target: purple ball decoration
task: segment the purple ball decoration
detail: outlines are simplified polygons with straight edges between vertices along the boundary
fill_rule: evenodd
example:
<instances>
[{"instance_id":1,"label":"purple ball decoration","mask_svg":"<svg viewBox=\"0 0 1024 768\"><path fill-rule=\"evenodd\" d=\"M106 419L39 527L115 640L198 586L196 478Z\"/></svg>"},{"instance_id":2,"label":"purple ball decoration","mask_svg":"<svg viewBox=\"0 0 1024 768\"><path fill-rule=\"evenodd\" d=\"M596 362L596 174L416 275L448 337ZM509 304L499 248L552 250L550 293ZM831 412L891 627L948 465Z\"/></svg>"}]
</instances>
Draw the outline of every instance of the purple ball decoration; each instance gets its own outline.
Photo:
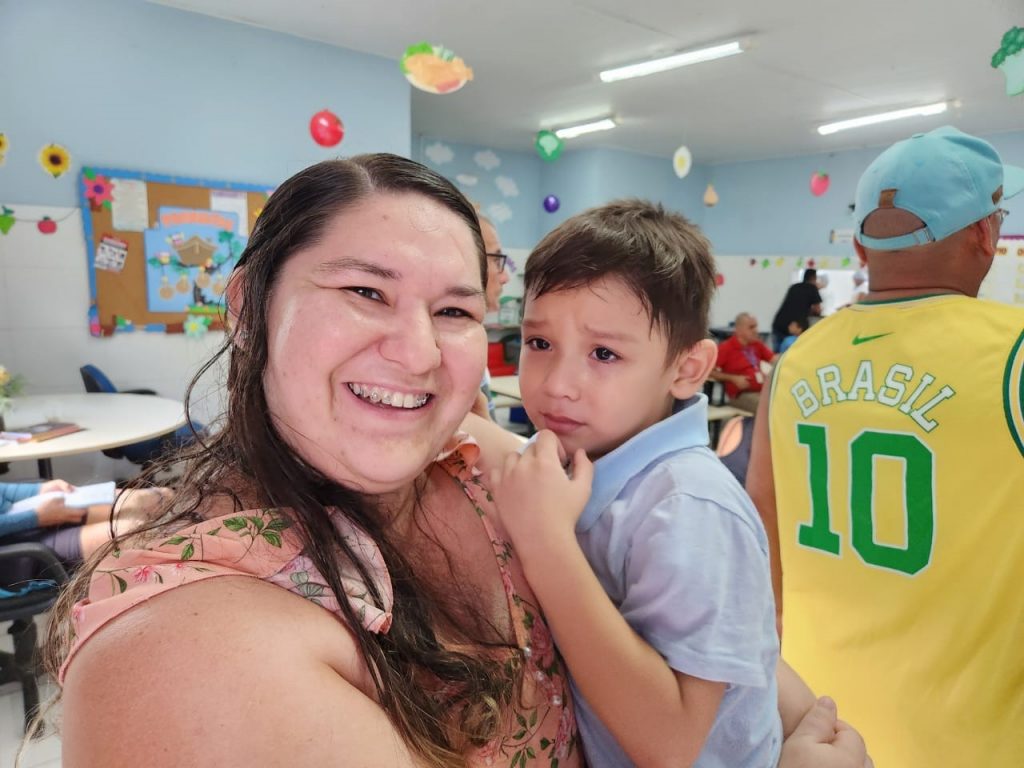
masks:
<instances>
[{"instance_id":1,"label":"purple ball decoration","mask_svg":"<svg viewBox=\"0 0 1024 768\"><path fill-rule=\"evenodd\" d=\"M554 213L560 208L560 201L558 197L554 195L549 195L544 198L543 205L544 209L549 213Z\"/></svg>"}]
</instances>

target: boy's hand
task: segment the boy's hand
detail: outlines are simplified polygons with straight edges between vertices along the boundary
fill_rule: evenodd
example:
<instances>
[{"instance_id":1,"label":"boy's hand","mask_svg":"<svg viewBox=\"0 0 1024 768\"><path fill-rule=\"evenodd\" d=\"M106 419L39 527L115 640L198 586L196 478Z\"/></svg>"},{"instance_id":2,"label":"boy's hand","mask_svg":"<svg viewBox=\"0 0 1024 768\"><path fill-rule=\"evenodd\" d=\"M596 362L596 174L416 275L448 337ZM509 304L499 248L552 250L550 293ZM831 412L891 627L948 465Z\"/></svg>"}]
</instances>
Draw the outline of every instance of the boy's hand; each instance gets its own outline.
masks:
<instances>
[{"instance_id":1,"label":"boy's hand","mask_svg":"<svg viewBox=\"0 0 1024 768\"><path fill-rule=\"evenodd\" d=\"M574 527L590 496L594 467L581 448L573 458L570 478L563 464L563 452L557 437L550 431L542 430L535 441L521 455L513 453L508 456L502 469L494 469L490 474L491 490L498 506L503 524L517 551L524 557L534 550L557 548L566 536L575 538Z\"/></svg>"},{"instance_id":2,"label":"boy's hand","mask_svg":"<svg viewBox=\"0 0 1024 768\"><path fill-rule=\"evenodd\" d=\"M51 498L41 503L36 509L37 520L40 527L44 528L67 524L83 524L86 514L85 509L66 507L62 498Z\"/></svg>"}]
</instances>

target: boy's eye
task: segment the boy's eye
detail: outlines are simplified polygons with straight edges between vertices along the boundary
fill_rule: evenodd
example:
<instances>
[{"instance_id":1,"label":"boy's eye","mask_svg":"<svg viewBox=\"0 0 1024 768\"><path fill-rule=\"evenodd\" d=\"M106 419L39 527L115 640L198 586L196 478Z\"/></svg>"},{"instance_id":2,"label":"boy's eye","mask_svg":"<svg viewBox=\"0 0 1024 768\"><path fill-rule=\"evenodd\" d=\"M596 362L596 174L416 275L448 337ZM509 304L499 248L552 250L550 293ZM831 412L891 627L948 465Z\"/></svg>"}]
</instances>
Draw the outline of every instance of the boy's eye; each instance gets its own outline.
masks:
<instances>
[{"instance_id":1,"label":"boy's eye","mask_svg":"<svg viewBox=\"0 0 1024 768\"><path fill-rule=\"evenodd\" d=\"M593 352L593 354L597 360L604 362L609 362L618 359L618 355L608 348L602 347L598 347Z\"/></svg>"},{"instance_id":2,"label":"boy's eye","mask_svg":"<svg viewBox=\"0 0 1024 768\"><path fill-rule=\"evenodd\" d=\"M360 286L353 286L345 289L365 298L375 301L383 301L383 295L378 291L371 288Z\"/></svg>"},{"instance_id":3,"label":"boy's eye","mask_svg":"<svg viewBox=\"0 0 1024 768\"><path fill-rule=\"evenodd\" d=\"M536 338L531 338L526 341L527 346L538 351L543 351L550 348L549 342L544 339L534 337Z\"/></svg>"}]
</instances>

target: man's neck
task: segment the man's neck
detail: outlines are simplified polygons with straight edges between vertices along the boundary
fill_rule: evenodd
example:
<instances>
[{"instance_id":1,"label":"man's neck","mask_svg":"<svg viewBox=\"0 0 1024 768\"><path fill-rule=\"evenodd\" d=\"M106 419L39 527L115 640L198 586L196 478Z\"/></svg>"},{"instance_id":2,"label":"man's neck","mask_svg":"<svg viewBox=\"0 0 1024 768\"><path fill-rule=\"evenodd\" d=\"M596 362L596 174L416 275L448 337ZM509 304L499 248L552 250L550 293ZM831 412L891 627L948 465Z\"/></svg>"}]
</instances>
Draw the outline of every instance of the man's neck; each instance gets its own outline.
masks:
<instances>
[{"instance_id":1,"label":"man's neck","mask_svg":"<svg viewBox=\"0 0 1024 768\"><path fill-rule=\"evenodd\" d=\"M882 289L876 289L872 287L868 294L864 297L863 301L870 302L882 302L903 299L939 295L956 295L971 296L971 294L957 288L936 286L925 288L901 288L897 287Z\"/></svg>"}]
</instances>

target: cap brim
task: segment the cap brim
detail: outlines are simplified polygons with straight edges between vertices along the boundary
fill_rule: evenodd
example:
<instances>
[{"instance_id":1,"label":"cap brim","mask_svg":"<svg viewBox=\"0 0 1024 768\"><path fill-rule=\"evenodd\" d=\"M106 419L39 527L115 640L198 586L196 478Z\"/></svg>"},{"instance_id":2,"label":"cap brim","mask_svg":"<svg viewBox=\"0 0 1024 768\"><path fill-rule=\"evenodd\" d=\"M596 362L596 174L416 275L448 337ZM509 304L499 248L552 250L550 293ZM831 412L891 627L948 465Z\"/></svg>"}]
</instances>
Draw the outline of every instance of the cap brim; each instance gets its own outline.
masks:
<instances>
[{"instance_id":1,"label":"cap brim","mask_svg":"<svg viewBox=\"0 0 1024 768\"><path fill-rule=\"evenodd\" d=\"M1024 190L1024 169L1014 166L1004 165L1003 169L1004 173L1003 188L1003 199L1011 198Z\"/></svg>"}]
</instances>

